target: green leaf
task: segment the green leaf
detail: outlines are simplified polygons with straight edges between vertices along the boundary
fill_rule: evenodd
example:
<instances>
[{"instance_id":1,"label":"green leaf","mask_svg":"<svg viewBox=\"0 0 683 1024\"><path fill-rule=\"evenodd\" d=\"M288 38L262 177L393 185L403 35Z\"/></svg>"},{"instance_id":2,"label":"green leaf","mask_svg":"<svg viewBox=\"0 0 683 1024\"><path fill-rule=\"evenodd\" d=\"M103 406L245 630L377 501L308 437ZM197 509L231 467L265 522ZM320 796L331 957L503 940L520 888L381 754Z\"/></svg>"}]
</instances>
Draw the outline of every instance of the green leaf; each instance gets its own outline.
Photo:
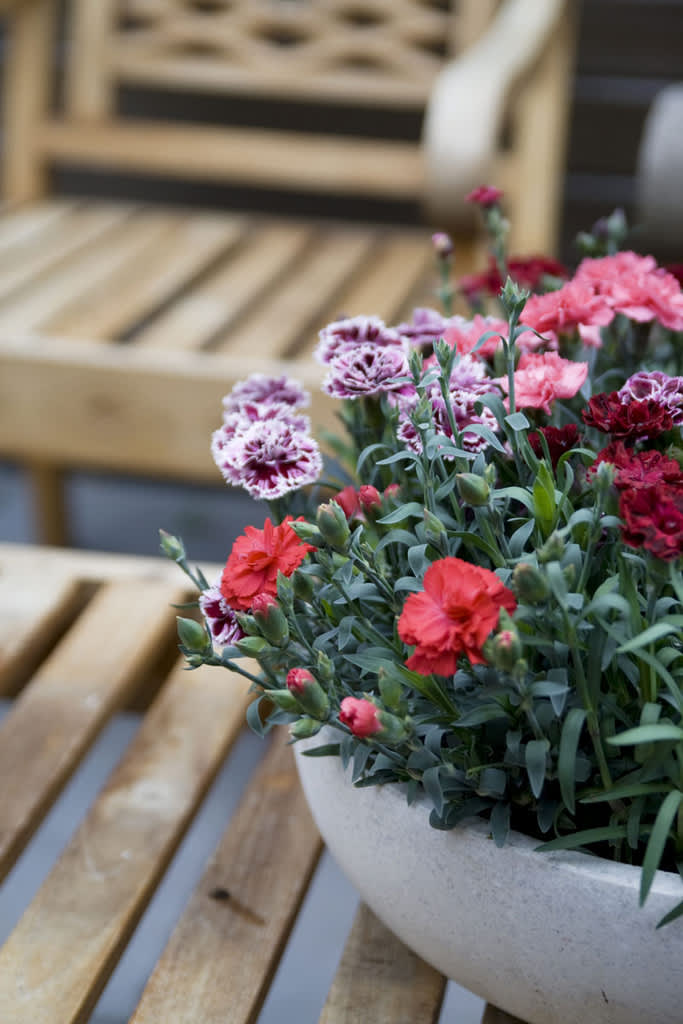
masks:
<instances>
[{"instance_id":1,"label":"green leaf","mask_svg":"<svg viewBox=\"0 0 683 1024\"><path fill-rule=\"evenodd\" d=\"M246 720L249 727L253 732L262 737L266 735L267 729L262 720L260 714L260 704L263 697L259 697L249 705L246 714Z\"/></svg>"},{"instance_id":2,"label":"green leaf","mask_svg":"<svg viewBox=\"0 0 683 1024\"><path fill-rule=\"evenodd\" d=\"M510 826L510 807L509 803L497 802L491 813L489 821L493 838L497 847L503 847L508 837Z\"/></svg>"},{"instance_id":3,"label":"green leaf","mask_svg":"<svg viewBox=\"0 0 683 1024\"><path fill-rule=\"evenodd\" d=\"M572 708L569 712L563 725L560 741L558 760L558 776L562 797L569 812L573 815L575 811L575 764L579 741L586 717L586 711L582 708Z\"/></svg>"},{"instance_id":4,"label":"green leaf","mask_svg":"<svg viewBox=\"0 0 683 1024\"><path fill-rule=\"evenodd\" d=\"M683 738L683 729L669 722L659 722L653 724L638 726L618 735L606 738L608 743L617 746L666 741L680 742Z\"/></svg>"},{"instance_id":5,"label":"green leaf","mask_svg":"<svg viewBox=\"0 0 683 1024\"><path fill-rule=\"evenodd\" d=\"M400 522L409 517L422 519L424 514L424 505L414 502L409 502L399 507L376 521L383 525L390 525Z\"/></svg>"},{"instance_id":6,"label":"green leaf","mask_svg":"<svg viewBox=\"0 0 683 1024\"><path fill-rule=\"evenodd\" d=\"M518 412L505 416L505 423L514 431L523 430L529 428L530 424L529 421L523 412Z\"/></svg>"},{"instance_id":7,"label":"green leaf","mask_svg":"<svg viewBox=\"0 0 683 1024\"><path fill-rule=\"evenodd\" d=\"M303 756L312 757L338 756L340 751L340 743L330 743L313 748L309 748L301 751Z\"/></svg>"},{"instance_id":8,"label":"green leaf","mask_svg":"<svg viewBox=\"0 0 683 1024\"><path fill-rule=\"evenodd\" d=\"M659 921L656 927L658 929L670 923L683 915L683 901L681 901Z\"/></svg>"},{"instance_id":9,"label":"green leaf","mask_svg":"<svg viewBox=\"0 0 683 1024\"><path fill-rule=\"evenodd\" d=\"M671 623L661 622L650 627L617 649L617 653L626 653L639 650L644 647L667 635L673 634L680 634L680 628Z\"/></svg>"},{"instance_id":10,"label":"green leaf","mask_svg":"<svg viewBox=\"0 0 683 1024\"><path fill-rule=\"evenodd\" d=\"M508 717L506 712L499 705L482 705L465 714L458 720L453 723L455 728L468 728L484 724L487 722Z\"/></svg>"},{"instance_id":11,"label":"green leaf","mask_svg":"<svg viewBox=\"0 0 683 1024\"><path fill-rule=\"evenodd\" d=\"M670 792L660 806L656 819L649 838L642 865L640 892L640 906L644 904L653 882L655 873L659 866L674 818L683 799L683 792L678 790Z\"/></svg>"},{"instance_id":12,"label":"green leaf","mask_svg":"<svg viewBox=\"0 0 683 1024\"><path fill-rule=\"evenodd\" d=\"M650 783L638 783L619 785L615 786L608 790L582 797L580 801L583 804L592 804L622 799L630 799L642 796L671 792L674 785L661 782L652 782Z\"/></svg>"},{"instance_id":13,"label":"green leaf","mask_svg":"<svg viewBox=\"0 0 683 1024\"><path fill-rule=\"evenodd\" d=\"M536 739L528 742L525 749L525 763L529 780L534 796L539 797L542 791L545 780L546 770L546 755L549 748L549 742L545 739Z\"/></svg>"},{"instance_id":14,"label":"green leaf","mask_svg":"<svg viewBox=\"0 0 683 1024\"><path fill-rule=\"evenodd\" d=\"M595 843L625 838L626 831L625 826L608 826L584 830L566 835L546 842L536 848L539 852L550 852L556 850L566 850L575 849Z\"/></svg>"}]
</instances>

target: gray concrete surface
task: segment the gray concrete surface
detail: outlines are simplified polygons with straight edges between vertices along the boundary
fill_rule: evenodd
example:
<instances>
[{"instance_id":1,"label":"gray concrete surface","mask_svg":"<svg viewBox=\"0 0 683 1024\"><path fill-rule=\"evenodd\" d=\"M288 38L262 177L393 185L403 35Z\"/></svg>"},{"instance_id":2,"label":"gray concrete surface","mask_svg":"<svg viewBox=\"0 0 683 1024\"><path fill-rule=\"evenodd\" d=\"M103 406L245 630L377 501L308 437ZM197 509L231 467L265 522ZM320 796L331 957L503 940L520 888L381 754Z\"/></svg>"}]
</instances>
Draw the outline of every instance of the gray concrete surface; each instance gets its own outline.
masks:
<instances>
[{"instance_id":1,"label":"gray concrete surface","mask_svg":"<svg viewBox=\"0 0 683 1024\"><path fill-rule=\"evenodd\" d=\"M264 509L241 494L218 488L192 488L165 483L79 475L69 479L68 492L73 547L149 555L157 554L159 526L182 536L193 561L222 561L245 524L263 519ZM177 852L164 879L92 1014L91 1024L126 1024L148 977L241 796L246 781L262 751L261 741L247 732L240 739L209 792L196 821ZM328 854L323 855L295 931L259 1019L259 1024L316 1024L357 906L357 896ZM109 724L36 833L20 861L0 887L0 943L6 938L46 876L135 732L140 720L133 714L121 714ZM0 541L34 543L30 501L21 472L14 466L0 463ZM477 997L450 983L439 1024L479 1024L483 1005ZM9 704L0 701L0 719Z\"/></svg>"}]
</instances>

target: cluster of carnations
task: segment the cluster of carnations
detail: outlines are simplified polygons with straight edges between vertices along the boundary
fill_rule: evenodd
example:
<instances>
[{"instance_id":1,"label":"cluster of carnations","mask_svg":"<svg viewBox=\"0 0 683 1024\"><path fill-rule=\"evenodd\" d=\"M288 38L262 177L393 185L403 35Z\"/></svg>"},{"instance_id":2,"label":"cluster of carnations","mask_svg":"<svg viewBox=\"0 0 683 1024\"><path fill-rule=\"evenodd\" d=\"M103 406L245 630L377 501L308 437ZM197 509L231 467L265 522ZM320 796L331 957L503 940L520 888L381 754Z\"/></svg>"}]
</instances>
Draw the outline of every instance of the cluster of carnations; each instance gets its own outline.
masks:
<instances>
[{"instance_id":1,"label":"cluster of carnations","mask_svg":"<svg viewBox=\"0 0 683 1024\"><path fill-rule=\"evenodd\" d=\"M411 797L421 787L433 803L432 824L448 829L470 813L488 815L497 843L515 826L565 847L603 843L613 857L646 863L643 899L656 865L683 862L683 370L683 294L677 281L648 257L620 252L583 259L570 281L549 261L516 261L547 293L531 295L508 277L499 297L503 315L478 308L471 319L422 307L409 321L390 328L374 315L342 318L321 330L316 355L325 368L323 391L341 402L351 464L325 463L301 411L310 397L291 379L255 377L233 388L211 445L215 460L226 481L270 502L272 517L235 540L221 577L211 585L189 567L181 541L165 535L161 545L198 585L203 624L180 619L180 637L190 665L221 664L252 679L258 692L248 720L258 731L286 722L294 739L312 737L325 725L339 738L319 749L353 761L354 780L367 784L399 782ZM599 355L627 338L645 355L640 369L622 375L616 390L602 390ZM679 360L677 373L665 372L647 358L652 337ZM476 198L497 229L502 223L497 189ZM509 269L498 236L491 247L501 281ZM443 235L434 242L442 273L451 252ZM239 664L243 656L258 660L258 677Z\"/></svg>"}]
</instances>

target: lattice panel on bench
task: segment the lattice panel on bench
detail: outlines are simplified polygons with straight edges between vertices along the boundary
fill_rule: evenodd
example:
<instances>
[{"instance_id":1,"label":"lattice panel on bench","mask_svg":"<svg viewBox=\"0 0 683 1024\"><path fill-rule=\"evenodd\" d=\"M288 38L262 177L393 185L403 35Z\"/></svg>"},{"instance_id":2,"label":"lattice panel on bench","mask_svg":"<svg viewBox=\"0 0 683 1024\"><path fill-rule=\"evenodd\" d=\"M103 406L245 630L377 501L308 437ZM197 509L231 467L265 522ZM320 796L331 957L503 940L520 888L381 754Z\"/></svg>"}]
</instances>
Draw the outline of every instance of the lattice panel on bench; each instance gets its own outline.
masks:
<instances>
[{"instance_id":1,"label":"lattice panel on bench","mask_svg":"<svg viewBox=\"0 0 683 1024\"><path fill-rule=\"evenodd\" d=\"M168 87L205 88L261 94L277 91L278 98L302 97L345 102L423 106L434 78L458 35L459 9L466 13L472 2L455 4L445 0L119 0L113 42L108 54L115 77L120 81L142 81Z\"/></svg>"}]
</instances>

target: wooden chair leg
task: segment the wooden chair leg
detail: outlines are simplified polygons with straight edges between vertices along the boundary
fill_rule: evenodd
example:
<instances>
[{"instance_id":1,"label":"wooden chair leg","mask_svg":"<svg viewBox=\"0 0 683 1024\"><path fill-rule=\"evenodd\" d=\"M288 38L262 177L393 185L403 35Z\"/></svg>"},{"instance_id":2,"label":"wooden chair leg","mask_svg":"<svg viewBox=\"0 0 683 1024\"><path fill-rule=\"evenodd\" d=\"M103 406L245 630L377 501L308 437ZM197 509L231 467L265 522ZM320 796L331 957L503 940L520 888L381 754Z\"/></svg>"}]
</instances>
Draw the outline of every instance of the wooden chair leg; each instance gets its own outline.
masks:
<instances>
[{"instance_id":1,"label":"wooden chair leg","mask_svg":"<svg viewBox=\"0 0 683 1024\"><path fill-rule=\"evenodd\" d=\"M53 465L32 462L26 466L27 478L31 494L34 512L35 533L39 543L57 546L66 546L68 542L68 535L64 481L63 473Z\"/></svg>"}]
</instances>

